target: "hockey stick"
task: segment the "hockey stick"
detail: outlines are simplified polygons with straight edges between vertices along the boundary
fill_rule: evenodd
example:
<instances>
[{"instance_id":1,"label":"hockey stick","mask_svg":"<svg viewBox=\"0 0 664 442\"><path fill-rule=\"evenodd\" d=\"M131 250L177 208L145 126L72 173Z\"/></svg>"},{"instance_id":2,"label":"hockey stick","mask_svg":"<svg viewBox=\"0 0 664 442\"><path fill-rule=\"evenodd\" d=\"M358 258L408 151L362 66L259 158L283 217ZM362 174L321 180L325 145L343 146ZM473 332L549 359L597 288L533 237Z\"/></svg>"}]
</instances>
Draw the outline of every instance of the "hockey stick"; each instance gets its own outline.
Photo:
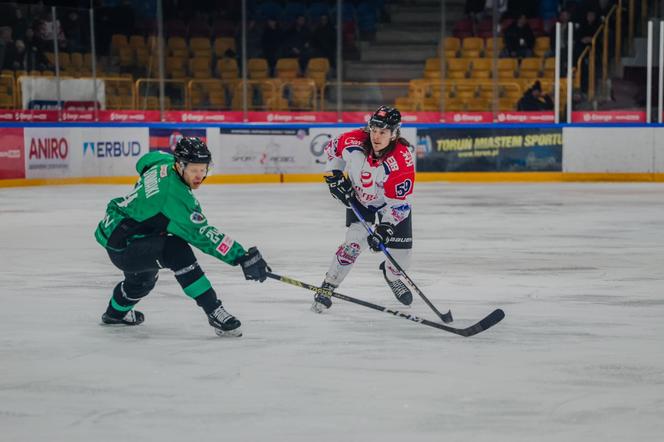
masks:
<instances>
[{"instance_id":1,"label":"hockey stick","mask_svg":"<svg viewBox=\"0 0 664 442\"><path fill-rule=\"evenodd\" d=\"M396 261L389 252L382 242L380 244L380 248L394 267L401 273L406 281L414 288L417 293L424 301L444 323L449 323L453 321L451 310L444 314L441 313L429 300L417 286L409 277L400 265ZM362 216L351 200L349 201L350 207L353 211L358 219L362 224L370 235L373 235L373 230Z\"/></svg>"},{"instance_id":2,"label":"hockey stick","mask_svg":"<svg viewBox=\"0 0 664 442\"><path fill-rule=\"evenodd\" d=\"M307 289L326 296L333 297L379 311L383 312L417 323L465 337L470 337L490 328L501 321L505 316L503 310L497 309L472 326L462 329L449 326L431 321L365 301L335 292L331 290L319 287L309 284L287 277L268 272L267 277L295 286Z\"/></svg>"}]
</instances>

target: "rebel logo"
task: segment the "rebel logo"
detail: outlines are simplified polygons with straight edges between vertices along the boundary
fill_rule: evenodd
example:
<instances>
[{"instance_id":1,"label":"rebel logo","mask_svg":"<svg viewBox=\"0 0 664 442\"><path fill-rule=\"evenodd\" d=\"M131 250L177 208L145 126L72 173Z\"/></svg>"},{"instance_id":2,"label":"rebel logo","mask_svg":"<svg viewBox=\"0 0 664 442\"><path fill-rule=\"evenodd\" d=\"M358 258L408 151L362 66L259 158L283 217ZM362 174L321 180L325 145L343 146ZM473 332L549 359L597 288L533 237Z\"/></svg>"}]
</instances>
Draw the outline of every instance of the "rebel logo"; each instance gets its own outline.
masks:
<instances>
[{"instance_id":1,"label":"rebel logo","mask_svg":"<svg viewBox=\"0 0 664 442\"><path fill-rule=\"evenodd\" d=\"M30 143L29 156L29 160L60 159L65 159L68 157L69 149L67 141L64 137L59 138L32 138Z\"/></svg>"},{"instance_id":2,"label":"rebel logo","mask_svg":"<svg viewBox=\"0 0 664 442\"><path fill-rule=\"evenodd\" d=\"M372 186L373 184L373 178L371 173L366 171L362 171L361 174L361 183L363 187L367 188Z\"/></svg>"}]
</instances>

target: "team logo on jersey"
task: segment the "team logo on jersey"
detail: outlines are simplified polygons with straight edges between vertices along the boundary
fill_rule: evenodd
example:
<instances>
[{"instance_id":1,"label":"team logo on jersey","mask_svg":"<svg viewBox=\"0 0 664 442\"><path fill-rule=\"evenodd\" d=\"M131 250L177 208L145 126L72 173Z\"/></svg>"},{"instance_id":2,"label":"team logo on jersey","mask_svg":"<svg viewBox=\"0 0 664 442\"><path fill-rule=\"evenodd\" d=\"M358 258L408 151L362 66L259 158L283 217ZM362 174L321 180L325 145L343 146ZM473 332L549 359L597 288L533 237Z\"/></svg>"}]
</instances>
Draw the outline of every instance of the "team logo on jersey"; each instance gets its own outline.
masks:
<instances>
[{"instance_id":1,"label":"team logo on jersey","mask_svg":"<svg viewBox=\"0 0 664 442\"><path fill-rule=\"evenodd\" d=\"M362 142L358 139L353 137L349 137L344 140L344 146L354 145L357 146L361 146L362 144Z\"/></svg>"},{"instance_id":2,"label":"team logo on jersey","mask_svg":"<svg viewBox=\"0 0 664 442\"><path fill-rule=\"evenodd\" d=\"M372 186L373 184L373 177L371 173L372 172L362 171L361 174L361 183L363 187L367 188Z\"/></svg>"},{"instance_id":3,"label":"team logo on jersey","mask_svg":"<svg viewBox=\"0 0 664 442\"><path fill-rule=\"evenodd\" d=\"M205 222L206 220L205 216L202 213L198 212L192 212L190 216L190 220L195 224L201 224Z\"/></svg>"},{"instance_id":4,"label":"team logo on jersey","mask_svg":"<svg viewBox=\"0 0 664 442\"><path fill-rule=\"evenodd\" d=\"M339 248L336 254L337 260L339 264L343 266L352 265L355 261L357 257L360 253L360 245L357 243L351 243L349 244L342 244Z\"/></svg>"},{"instance_id":5,"label":"team logo on jersey","mask_svg":"<svg viewBox=\"0 0 664 442\"><path fill-rule=\"evenodd\" d=\"M168 172L168 165L162 165L160 168L160 174L159 172L160 178L163 178L167 176Z\"/></svg>"},{"instance_id":6,"label":"team logo on jersey","mask_svg":"<svg viewBox=\"0 0 664 442\"><path fill-rule=\"evenodd\" d=\"M221 242L217 247L216 249L222 256L226 256L234 244L234 240L228 236L226 235Z\"/></svg>"},{"instance_id":7,"label":"team logo on jersey","mask_svg":"<svg viewBox=\"0 0 664 442\"><path fill-rule=\"evenodd\" d=\"M388 157L385 161L391 171L396 171L399 169L397 161L394 157Z\"/></svg>"}]
</instances>

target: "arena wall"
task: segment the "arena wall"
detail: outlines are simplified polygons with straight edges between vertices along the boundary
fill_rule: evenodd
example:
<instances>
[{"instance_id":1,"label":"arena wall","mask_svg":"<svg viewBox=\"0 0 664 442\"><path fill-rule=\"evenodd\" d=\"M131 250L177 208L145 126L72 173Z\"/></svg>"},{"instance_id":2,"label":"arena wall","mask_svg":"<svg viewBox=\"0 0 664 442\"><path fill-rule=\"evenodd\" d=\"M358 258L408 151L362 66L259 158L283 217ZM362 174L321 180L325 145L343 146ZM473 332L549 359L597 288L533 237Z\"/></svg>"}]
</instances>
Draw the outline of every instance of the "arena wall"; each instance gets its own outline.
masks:
<instances>
[{"instance_id":1,"label":"arena wall","mask_svg":"<svg viewBox=\"0 0 664 442\"><path fill-rule=\"evenodd\" d=\"M267 183L319 181L324 165L323 147L331 138L358 125L244 124L216 124L156 123L149 124L113 123L13 123L0 125L0 186L104 183L131 183L135 181L134 165L140 156L152 150L169 151L180 136L197 136L206 140L213 154L214 165L210 183ZM604 126L536 124L509 125L452 125L429 124L405 126L402 135L414 144L419 181L497 182L502 181L664 181L664 126L654 125Z\"/></svg>"}]
</instances>

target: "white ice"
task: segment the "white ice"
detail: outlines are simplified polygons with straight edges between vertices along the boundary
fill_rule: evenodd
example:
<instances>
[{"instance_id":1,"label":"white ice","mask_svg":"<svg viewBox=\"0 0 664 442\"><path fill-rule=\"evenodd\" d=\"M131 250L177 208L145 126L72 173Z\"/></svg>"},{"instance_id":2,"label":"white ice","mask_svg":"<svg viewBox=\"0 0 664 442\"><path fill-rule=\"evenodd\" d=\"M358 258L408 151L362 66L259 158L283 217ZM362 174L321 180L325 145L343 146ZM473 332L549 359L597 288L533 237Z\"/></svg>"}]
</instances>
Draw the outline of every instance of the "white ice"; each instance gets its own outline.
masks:
<instances>
[{"instance_id":1,"label":"white ice","mask_svg":"<svg viewBox=\"0 0 664 442\"><path fill-rule=\"evenodd\" d=\"M664 441L664 184L499 184L483 185L431 183L418 185L414 202L414 258L410 276L439 309L452 308L457 326L466 326L500 306L508 317L494 328L472 338L464 338L338 300L323 316L310 312L311 292L271 280L261 284L245 281L240 271L197 252L200 261L228 309L243 321L244 338L217 339L199 308L183 294L169 271L163 271L155 291L139 304L147 319L141 327L119 329L99 326L99 318L120 275L91 236L109 198L127 193L129 186L73 186L0 189L0 441L9 441L359 441ZM275 272L318 285L344 233L342 208L330 198L323 184L272 185L205 186L197 193L210 222L246 246L258 245ZM382 255L365 253L338 291L382 305L399 308L377 269ZM417 296L409 312L434 319L425 304Z\"/></svg>"}]
</instances>

